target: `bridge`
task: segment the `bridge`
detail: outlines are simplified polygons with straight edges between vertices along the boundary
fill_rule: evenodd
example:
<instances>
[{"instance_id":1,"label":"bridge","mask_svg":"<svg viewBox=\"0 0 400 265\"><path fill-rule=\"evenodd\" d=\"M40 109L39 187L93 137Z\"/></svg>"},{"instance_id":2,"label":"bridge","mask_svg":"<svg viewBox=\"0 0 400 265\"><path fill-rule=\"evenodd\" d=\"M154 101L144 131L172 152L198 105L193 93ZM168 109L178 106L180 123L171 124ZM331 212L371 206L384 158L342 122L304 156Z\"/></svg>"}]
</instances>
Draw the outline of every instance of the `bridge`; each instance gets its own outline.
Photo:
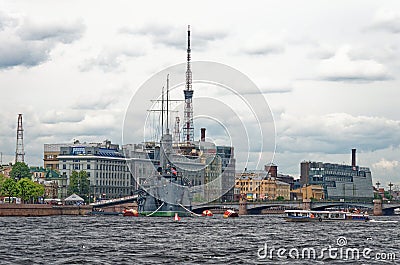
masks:
<instances>
[{"instance_id":1,"label":"bridge","mask_svg":"<svg viewBox=\"0 0 400 265\"><path fill-rule=\"evenodd\" d=\"M374 201L368 201L314 201L304 202L299 200L297 201L272 201L252 202L250 201L246 202L246 206L248 214L260 214L264 210L272 210L277 209L281 210L292 209L300 209L323 210L330 208L356 208L367 211L372 211L374 208ZM124 206L132 206L132 203L137 201L138 194L115 199L103 200L89 204L96 208L111 208L116 209L119 205L122 209ZM191 209L198 214L205 210L215 210L234 209L239 210L240 202L223 202L225 203L216 202L214 203L210 203L198 205L194 204ZM382 214L387 215L395 214L393 209L400 208L400 201L391 201L390 203L386 202L382 204Z\"/></svg>"},{"instance_id":2,"label":"bridge","mask_svg":"<svg viewBox=\"0 0 400 265\"><path fill-rule=\"evenodd\" d=\"M374 202L370 201L315 201L309 202L308 206L302 201L267 201L263 202L246 202L247 210L248 214L260 214L262 210L267 209L280 209L284 210L289 209L303 209L308 208L312 210L324 210L328 208L356 208L364 210L372 211L374 208ZM210 203L202 205L194 205L192 208L194 212L199 213L205 210L210 209L234 209L239 210L239 202L227 202L225 203ZM382 213L385 215L389 215L394 214L394 209L400 208L400 201L399 201L382 204Z\"/></svg>"}]
</instances>

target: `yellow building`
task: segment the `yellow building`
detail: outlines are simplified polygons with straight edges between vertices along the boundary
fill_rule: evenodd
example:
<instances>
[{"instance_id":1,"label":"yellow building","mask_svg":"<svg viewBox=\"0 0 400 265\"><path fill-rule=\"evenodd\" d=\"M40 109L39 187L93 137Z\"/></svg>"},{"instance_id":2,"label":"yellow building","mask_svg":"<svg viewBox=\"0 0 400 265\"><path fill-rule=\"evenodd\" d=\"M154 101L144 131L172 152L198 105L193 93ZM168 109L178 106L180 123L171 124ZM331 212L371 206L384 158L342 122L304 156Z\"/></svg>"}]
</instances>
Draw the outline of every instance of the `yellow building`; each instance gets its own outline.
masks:
<instances>
[{"instance_id":1,"label":"yellow building","mask_svg":"<svg viewBox=\"0 0 400 265\"><path fill-rule=\"evenodd\" d=\"M236 174L235 185L235 190L241 195L245 195L248 200L275 200L279 198L283 198L285 200L290 200L290 184L279 181L274 178L267 178L267 172L263 171L244 171L246 172Z\"/></svg>"},{"instance_id":2,"label":"yellow building","mask_svg":"<svg viewBox=\"0 0 400 265\"><path fill-rule=\"evenodd\" d=\"M307 185L307 186L296 189L292 191L292 194L293 198L298 200L305 199L313 199L320 200L324 199L324 188L320 185Z\"/></svg>"}]
</instances>

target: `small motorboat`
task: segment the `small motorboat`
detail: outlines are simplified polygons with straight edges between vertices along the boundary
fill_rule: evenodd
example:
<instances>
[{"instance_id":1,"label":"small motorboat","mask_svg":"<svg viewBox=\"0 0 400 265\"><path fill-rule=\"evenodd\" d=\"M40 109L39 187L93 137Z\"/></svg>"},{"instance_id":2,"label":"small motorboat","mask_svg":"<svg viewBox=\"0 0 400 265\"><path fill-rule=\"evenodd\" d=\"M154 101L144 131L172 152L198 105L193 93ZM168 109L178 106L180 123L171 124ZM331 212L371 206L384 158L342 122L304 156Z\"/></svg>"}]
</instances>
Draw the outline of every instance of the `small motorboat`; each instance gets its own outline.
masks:
<instances>
[{"instance_id":1,"label":"small motorboat","mask_svg":"<svg viewBox=\"0 0 400 265\"><path fill-rule=\"evenodd\" d=\"M238 213L233 210L229 209L225 211L223 216L224 218L237 217L239 216Z\"/></svg>"},{"instance_id":2,"label":"small motorboat","mask_svg":"<svg viewBox=\"0 0 400 265\"><path fill-rule=\"evenodd\" d=\"M139 215L138 211L134 209L125 209L123 212L123 216L131 216L138 217Z\"/></svg>"},{"instance_id":3,"label":"small motorboat","mask_svg":"<svg viewBox=\"0 0 400 265\"><path fill-rule=\"evenodd\" d=\"M202 212L202 216L209 217L213 216L213 213L209 210L205 210Z\"/></svg>"}]
</instances>

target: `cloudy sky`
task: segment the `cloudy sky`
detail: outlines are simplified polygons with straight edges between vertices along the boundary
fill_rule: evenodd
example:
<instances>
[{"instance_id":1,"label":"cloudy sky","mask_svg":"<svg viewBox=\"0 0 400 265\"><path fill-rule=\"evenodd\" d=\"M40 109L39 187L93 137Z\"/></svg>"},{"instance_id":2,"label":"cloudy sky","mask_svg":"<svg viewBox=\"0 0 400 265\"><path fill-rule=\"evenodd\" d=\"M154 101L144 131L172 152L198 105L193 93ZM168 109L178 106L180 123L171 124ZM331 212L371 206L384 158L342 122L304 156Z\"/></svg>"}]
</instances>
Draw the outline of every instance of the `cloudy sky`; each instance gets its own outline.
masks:
<instances>
[{"instance_id":1,"label":"cloudy sky","mask_svg":"<svg viewBox=\"0 0 400 265\"><path fill-rule=\"evenodd\" d=\"M3 162L13 161L15 149L17 113L23 113L26 160L30 165L42 165L43 143L71 142L74 138L83 141L100 141L107 139L120 143L125 112L134 93L149 77L165 68L185 61L186 28L189 23L192 28L192 60L219 62L231 66L248 76L260 88L273 113L276 129L276 152L274 160L280 172L299 176L299 162L306 160L313 160L340 163L350 163L350 148L358 148L358 164L372 168L374 182L400 184L400 112L399 103L400 90L400 2L392 1L253 1L249 4L234 4L230 1L99 1L0 1L0 150L3 154Z\"/></svg>"}]
</instances>

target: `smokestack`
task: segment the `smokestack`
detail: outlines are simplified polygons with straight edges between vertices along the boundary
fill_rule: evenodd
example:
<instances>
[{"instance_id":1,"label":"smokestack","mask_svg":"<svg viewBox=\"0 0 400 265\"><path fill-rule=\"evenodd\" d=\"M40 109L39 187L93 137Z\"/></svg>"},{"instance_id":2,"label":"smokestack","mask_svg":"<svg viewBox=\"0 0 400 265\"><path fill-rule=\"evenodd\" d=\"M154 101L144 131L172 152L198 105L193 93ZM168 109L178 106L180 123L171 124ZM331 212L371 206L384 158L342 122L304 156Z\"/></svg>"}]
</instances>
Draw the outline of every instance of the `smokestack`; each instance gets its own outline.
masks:
<instances>
[{"instance_id":1,"label":"smokestack","mask_svg":"<svg viewBox=\"0 0 400 265\"><path fill-rule=\"evenodd\" d=\"M356 167L356 149L353 148L352 151L352 167Z\"/></svg>"},{"instance_id":2,"label":"smokestack","mask_svg":"<svg viewBox=\"0 0 400 265\"><path fill-rule=\"evenodd\" d=\"M267 173L270 174L271 177L276 179L278 174L277 173L277 165L271 163L267 165L266 164L264 168Z\"/></svg>"},{"instance_id":3,"label":"smokestack","mask_svg":"<svg viewBox=\"0 0 400 265\"><path fill-rule=\"evenodd\" d=\"M205 141L206 133L206 128L201 128L201 141L204 142Z\"/></svg>"}]
</instances>

